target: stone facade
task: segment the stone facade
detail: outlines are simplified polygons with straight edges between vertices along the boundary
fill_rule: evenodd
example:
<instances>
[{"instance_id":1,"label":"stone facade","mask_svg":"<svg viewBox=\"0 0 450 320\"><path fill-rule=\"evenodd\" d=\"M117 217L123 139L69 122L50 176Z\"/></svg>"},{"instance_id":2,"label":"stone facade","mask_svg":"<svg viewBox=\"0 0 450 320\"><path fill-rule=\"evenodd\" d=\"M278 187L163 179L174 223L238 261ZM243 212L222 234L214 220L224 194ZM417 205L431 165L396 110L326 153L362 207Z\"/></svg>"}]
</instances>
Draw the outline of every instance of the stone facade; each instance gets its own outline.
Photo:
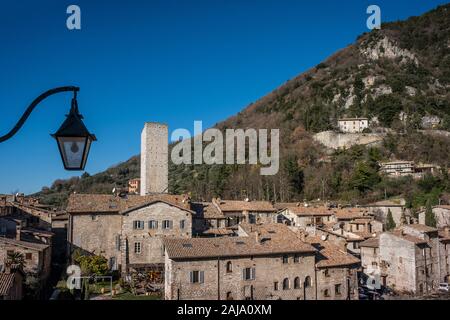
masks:
<instances>
[{"instance_id":1,"label":"stone facade","mask_svg":"<svg viewBox=\"0 0 450 320\"><path fill-rule=\"evenodd\" d=\"M84 252L104 256L108 261L111 269L127 272L130 266L140 266L164 263L164 251L161 239L167 237L192 237L192 211L161 201L156 201L146 205L120 213L105 213L97 212L69 214L69 225L68 240L71 253L76 249L80 249Z\"/></svg>"},{"instance_id":2,"label":"stone facade","mask_svg":"<svg viewBox=\"0 0 450 320\"><path fill-rule=\"evenodd\" d=\"M131 265L154 264L164 264L164 249L162 239L167 237L188 238L192 237L192 216L190 211L166 204L166 203L159 202L152 205L136 210L131 211L123 215L122 220L121 233L122 245L121 249L122 253L122 257L121 261L125 261L125 255L129 255L127 264ZM140 221L144 223L143 229L134 228L135 221ZM150 221L156 221L155 229L150 227ZM138 245L141 249L137 250Z\"/></svg>"},{"instance_id":3,"label":"stone facade","mask_svg":"<svg viewBox=\"0 0 450 320\"><path fill-rule=\"evenodd\" d=\"M317 282L318 286L317 291L317 300L358 300L358 283L357 274L358 266L356 265L351 266L338 266L327 268L318 268L316 272Z\"/></svg>"},{"instance_id":4,"label":"stone facade","mask_svg":"<svg viewBox=\"0 0 450 320\"><path fill-rule=\"evenodd\" d=\"M141 182L140 191L141 195L145 195L155 193L168 193L168 129L167 125L156 123L145 123L145 125L141 135Z\"/></svg>"},{"instance_id":5,"label":"stone facade","mask_svg":"<svg viewBox=\"0 0 450 320\"><path fill-rule=\"evenodd\" d=\"M422 294L436 290L440 281L439 274L439 242L437 232L422 232L409 226L405 226L399 233L384 233L380 235L380 254L381 274L382 282L397 291L418 294Z\"/></svg>"},{"instance_id":6,"label":"stone facade","mask_svg":"<svg viewBox=\"0 0 450 320\"><path fill-rule=\"evenodd\" d=\"M220 259L203 259L184 261L170 259L166 254L166 273L165 298L171 300L181 299L186 300L232 300L244 300L248 299L265 300L292 300L315 299L314 260L314 254L304 254L299 257L299 263L294 262L293 256L289 257L288 263L283 263L282 255L264 256L252 256L237 258L232 257ZM193 271L203 272L203 283L191 283L189 274ZM243 274L246 267L254 270L254 279L245 280ZM231 272L227 267L231 262ZM308 284L306 288L304 283Z\"/></svg>"}]
</instances>

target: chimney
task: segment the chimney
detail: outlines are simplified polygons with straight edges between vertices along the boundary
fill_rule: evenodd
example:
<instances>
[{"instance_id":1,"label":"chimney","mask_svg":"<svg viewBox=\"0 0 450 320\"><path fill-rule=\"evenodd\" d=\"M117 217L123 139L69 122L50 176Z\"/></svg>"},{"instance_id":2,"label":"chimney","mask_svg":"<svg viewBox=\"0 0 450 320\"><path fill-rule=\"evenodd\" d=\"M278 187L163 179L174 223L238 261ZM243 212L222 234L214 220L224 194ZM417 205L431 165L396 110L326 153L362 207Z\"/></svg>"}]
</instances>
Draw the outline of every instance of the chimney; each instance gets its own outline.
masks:
<instances>
[{"instance_id":1,"label":"chimney","mask_svg":"<svg viewBox=\"0 0 450 320\"><path fill-rule=\"evenodd\" d=\"M141 188L140 192L141 196L157 193L168 193L168 129L167 125L158 123L150 123L146 122L141 135Z\"/></svg>"},{"instance_id":2,"label":"chimney","mask_svg":"<svg viewBox=\"0 0 450 320\"><path fill-rule=\"evenodd\" d=\"M21 233L22 227L20 223L16 225L16 240L19 241L21 240Z\"/></svg>"}]
</instances>

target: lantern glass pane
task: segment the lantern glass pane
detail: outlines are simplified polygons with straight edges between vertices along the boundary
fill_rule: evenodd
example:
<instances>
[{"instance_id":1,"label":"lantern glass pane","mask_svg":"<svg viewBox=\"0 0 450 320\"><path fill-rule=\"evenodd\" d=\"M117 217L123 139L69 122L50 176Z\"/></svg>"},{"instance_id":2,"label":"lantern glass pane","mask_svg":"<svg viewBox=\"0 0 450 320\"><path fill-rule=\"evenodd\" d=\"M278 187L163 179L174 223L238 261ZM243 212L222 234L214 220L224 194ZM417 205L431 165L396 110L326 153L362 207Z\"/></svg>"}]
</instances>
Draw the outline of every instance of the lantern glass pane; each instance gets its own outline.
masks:
<instances>
[{"instance_id":1,"label":"lantern glass pane","mask_svg":"<svg viewBox=\"0 0 450 320\"><path fill-rule=\"evenodd\" d=\"M59 137L58 139L64 162L66 169L81 169L83 164L85 147L86 147L86 137Z\"/></svg>"}]
</instances>

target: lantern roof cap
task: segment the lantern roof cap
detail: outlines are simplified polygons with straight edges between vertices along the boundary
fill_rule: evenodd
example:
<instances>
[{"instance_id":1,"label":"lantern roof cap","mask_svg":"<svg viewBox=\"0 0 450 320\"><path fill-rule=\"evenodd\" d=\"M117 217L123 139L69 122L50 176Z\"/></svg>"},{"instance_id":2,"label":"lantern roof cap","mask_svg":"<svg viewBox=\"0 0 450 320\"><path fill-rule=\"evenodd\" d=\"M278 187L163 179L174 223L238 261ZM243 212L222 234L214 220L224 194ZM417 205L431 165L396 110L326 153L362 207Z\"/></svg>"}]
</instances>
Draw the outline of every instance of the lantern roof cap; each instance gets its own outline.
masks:
<instances>
[{"instance_id":1,"label":"lantern roof cap","mask_svg":"<svg viewBox=\"0 0 450 320\"><path fill-rule=\"evenodd\" d=\"M69 114L65 116L67 117L56 133L52 134L52 137L56 138L59 137L88 137L95 141L97 140L94 134L90 133L82 121L83 117L79 112L78 108L78 104L76 98L73 98L71 108Z\"/></svg>"}]
</instances>

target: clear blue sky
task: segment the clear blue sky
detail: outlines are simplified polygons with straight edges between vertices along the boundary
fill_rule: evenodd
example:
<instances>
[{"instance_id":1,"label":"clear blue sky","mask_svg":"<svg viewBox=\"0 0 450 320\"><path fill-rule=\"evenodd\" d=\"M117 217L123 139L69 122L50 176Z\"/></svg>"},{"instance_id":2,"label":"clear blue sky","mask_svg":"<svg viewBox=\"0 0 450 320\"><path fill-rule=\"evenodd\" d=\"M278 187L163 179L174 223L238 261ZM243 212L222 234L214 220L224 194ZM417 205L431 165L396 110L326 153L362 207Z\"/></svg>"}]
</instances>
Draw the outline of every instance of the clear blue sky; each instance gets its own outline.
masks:
<instances>
[{"instance_id":1,"label":"clear blue sky","mask_svg":"<svg viewBox=\"0 0 450 320\"><path fill-rule=\"evenodd\" d=\"M170 131L182 127L193 131L193 120L203 120L205 128L235 113L291 78L317 64L337 50L353 42L359 34L366 31L366 7L372 3L381 6L383 21L392 21L423 13L447 1L427 0L390 0L376 1L354 0L277 1L261 0L172 0L150 1L48 0L30 1L1 1L0 10L0 136L11 129L31 101L43 91L61 85L80 85L79 105L87 126L99 139L93 146L86 169L92 175L139 153L141 130L145 121L167 122ZM67 178L75 174L64 171L55 142L49 135L58 128L69 108L70 94L61 94L50 98L38 106L20 132L12 139L0 145L0 193L8 193L14 190L29 193L38 191L58 178ZM80 5L82 13L82 31L69 31L66 27L66 7L71 4Z\"/></svg>"}]
</instances>

